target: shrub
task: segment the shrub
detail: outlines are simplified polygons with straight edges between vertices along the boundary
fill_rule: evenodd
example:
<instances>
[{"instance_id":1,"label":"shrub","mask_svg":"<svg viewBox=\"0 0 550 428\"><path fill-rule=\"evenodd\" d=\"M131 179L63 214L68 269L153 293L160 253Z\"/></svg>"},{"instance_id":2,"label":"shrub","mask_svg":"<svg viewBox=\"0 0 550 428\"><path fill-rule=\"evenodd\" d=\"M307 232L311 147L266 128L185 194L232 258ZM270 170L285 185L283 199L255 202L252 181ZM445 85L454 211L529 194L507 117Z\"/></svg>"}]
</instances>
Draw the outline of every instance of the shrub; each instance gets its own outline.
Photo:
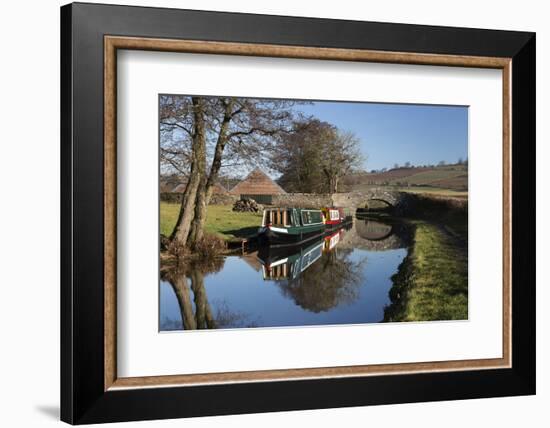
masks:
<instances>
[{"instance_id":1,"label":"shrub","mask_svg":"<svg viewBox=\"0 0 550 428\"><path fill-rule=\"evenodd\" d=\"M183 195L183 193L169 192L161 192L160 195L160 201L164 202L173 203L181 203Z\"/></svg>"},{"instance_id":2,"label":"shrub","mask_svg":"<svg viewBox=\"0 0 550 428\"><path fill-rule=\"evenodd\" d=\"M212 234L207 234L205 233L201 240L194 244L194 254L196 254L202 258L211 258L219 256L226 248L226 245L223 239L216 235Z\"/></svg>"},{"instance_id":3,"label":"shrub","mask_svg":"<svg viewBox=\"0 0 550 428\"><path fill-rule=\"evenodd\" d=\"M187 247L174 240L175 241L168 241L165 245L169 253L179 259L184 257L189 254L189 251ZM161 250L162 248L162 240L161 242Z\"/></svg>"},{"instance_id":4,"label":"shrub","mask_svg":"<svg viewBox=\"0 0 550 428\"><path fill-rule=\"evenodd\" d=\"M235 195L225 194L218 194L214 193L211 197L209 205L229 205L239 198ZM160 200L161 202L181 204L183 193L171 192L160 192Z\"/></svg>"}]
</instances>

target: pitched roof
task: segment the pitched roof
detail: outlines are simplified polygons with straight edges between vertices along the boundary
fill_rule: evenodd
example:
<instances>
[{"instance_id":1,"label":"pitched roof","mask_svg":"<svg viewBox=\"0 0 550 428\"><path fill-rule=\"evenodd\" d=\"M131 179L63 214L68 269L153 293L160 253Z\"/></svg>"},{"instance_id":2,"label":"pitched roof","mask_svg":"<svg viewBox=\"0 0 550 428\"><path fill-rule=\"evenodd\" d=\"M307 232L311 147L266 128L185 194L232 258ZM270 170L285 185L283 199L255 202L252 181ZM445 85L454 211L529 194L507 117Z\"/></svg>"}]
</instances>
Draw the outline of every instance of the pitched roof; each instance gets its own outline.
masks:
<instances>
[{"instance_id":1,"label":"pitched roof","mask_svg":"<svg viewBox=\"0 0 550 428\"><path fill-rule=\"evenodd\" d=\"M251 172L249 173L247 177L232 188L229 192L234 195L264 195L285 194L286 192L266 174L258 168L256 168Z\"/></svg>"},{"instance_id":2,"label":"pitched roof","mask_svg":"<svg viewBox=\"0 0 550 428\"><path fill-rule=\"evenodd\" d=\"M215 183L213 187L213 194L227 194L229 193L227 189L225 187L218 183Z\"/></svg>"}]
</instances>

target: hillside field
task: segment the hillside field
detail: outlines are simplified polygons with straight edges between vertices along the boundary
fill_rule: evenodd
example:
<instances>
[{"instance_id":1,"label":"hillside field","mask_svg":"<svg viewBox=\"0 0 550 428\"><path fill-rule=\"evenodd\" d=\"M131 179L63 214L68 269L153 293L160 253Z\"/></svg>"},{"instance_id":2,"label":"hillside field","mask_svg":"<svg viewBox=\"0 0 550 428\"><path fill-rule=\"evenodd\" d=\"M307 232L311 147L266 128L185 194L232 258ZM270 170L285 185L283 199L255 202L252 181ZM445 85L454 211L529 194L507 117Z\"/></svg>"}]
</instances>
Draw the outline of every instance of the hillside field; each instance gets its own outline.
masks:
<instances>
[{"instance_id":1,"label":"hillside field","mask_svg":"<svg viewBox=\"0 0 550 428\"><path fill-rule=\"evenodd\" d=\"M459 164L451 165L427 167L403 167L389 170L384 172L368 173L358 173L345 177L342 182L343 191L361 191L373 186L382 187L390 187L394 189L419 193L424 193L447 194L455 196L467 196L468 186L468 172L467 165Z\"/></svg>"}]
</instances>

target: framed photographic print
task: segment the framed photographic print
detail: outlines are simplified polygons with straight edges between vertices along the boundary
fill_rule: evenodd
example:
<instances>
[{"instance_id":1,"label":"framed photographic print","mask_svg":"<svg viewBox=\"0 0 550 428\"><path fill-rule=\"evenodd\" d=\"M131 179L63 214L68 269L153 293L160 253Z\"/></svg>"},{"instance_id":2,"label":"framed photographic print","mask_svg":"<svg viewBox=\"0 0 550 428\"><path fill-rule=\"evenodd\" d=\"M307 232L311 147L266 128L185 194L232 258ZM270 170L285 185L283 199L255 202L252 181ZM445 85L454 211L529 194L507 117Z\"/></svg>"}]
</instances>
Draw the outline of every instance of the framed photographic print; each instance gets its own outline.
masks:
<instances>
[{"instance_id":1,"label":"framed photographic print","mask_svg":"<svg viewBox=\"0 0 550 428\"><path fill-rule=\"evenodd\" d=\"M535 39L534 33L85 4L61 7L62 194L61 395L62 420L74 424L535 394Z\"/></svg>"}]
</instances>

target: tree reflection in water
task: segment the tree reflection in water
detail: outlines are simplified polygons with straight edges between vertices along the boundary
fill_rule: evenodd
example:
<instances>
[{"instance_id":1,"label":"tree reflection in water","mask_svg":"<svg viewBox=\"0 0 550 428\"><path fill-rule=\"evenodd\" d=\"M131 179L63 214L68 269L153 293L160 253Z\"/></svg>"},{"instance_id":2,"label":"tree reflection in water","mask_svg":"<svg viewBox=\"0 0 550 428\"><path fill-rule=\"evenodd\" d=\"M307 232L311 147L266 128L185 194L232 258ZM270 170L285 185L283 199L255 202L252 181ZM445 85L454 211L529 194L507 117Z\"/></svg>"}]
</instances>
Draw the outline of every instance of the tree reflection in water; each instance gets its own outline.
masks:
<instances>
[{"instance_id":1,"label":"tree reflection in water","mask_svg":"<svg viewBox=\"0 0 550 428\"><path fill-rule=\"evenodd\" d=\"M366 263L366 258L358 262L350 259L352 250L338 250L334 249L323 254L319 260L312 264L296 278L277 282L284 296L291 298L302 308L316 313L329 310L342 304L349 304L356 300L363 281L363 264Z\"/></svg>"},{"instance_id":2,"label":"tree reflection in water","mask_svg":"<svg viewBox=\"0 0 550 428\"><path fill-rule=\"evenodd\" d=\"M220 257L206 260L194 261L164 270L161 274L161 278L169 283L174 290L181 313L182 326L178 326L174 321L167 320L163 322L163 330L184 330L211 329L244 326L247 317L242 313L231 311L225 302L218 302L214 315L208 299L204 280L205 275L222 271L226 259ZM245 326L253 326L252 322Z\"/></svg>"}]
</instances>

